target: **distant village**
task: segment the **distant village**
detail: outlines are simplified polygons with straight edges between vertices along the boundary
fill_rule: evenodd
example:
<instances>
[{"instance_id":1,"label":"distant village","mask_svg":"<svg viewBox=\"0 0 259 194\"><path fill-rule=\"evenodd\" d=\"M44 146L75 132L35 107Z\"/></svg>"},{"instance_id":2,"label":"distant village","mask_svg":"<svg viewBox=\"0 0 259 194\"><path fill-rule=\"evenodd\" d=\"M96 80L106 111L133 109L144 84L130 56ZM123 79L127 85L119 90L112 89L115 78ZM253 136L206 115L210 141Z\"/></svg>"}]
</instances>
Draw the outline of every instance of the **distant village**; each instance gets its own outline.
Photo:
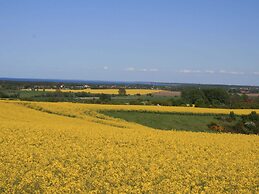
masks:
<instances>
[{"instance_id":1,"label":"distant village","mask_svg":"<svg viewBox=\"0 0 259 194\"><path fill-rule=\"evenodd\" d=\"M40 85L34 84L36 85L32 85L29 87L24 86L19 89L24 89L32 91L35 91L47 89L67 90L76 90L93 89L117 89L121 88L130 89L151 89L156 90L154 89L159 89L159 87L151 86L147 86L143 87L130 85L89 85L85 84L79 85L75 85L67 84L69 85L64 84L48 85Z\"/></svg>"},{"instance_id":2,"label":"distant village","mask_svg":"<svg viewBox=\"0 0 259 194\"><path fill-rule=\"evenodd\" d=\"M63 84L50 84L46 85L46 84L39 85L35 84L36 85L30 85L30 87L28 87L24 86L19 89L25 89L29 91L45 91L45 89L49 89L64 90L75 90L94 89L116 89L120 88L131 89L161 89L169 91L179 91L178 87L175 90L169 87L170 88L163 88L155 86L149 86L151 85L145 86L141 86L141 87L137 85L98 85L78 84L67 84L61 83ZM258 97L259 95L259 87L241 87L235 86L237 87L231 87L227 88L228 92L233 94L246 95L250 97Z\"/></svg>"}]
</instances>

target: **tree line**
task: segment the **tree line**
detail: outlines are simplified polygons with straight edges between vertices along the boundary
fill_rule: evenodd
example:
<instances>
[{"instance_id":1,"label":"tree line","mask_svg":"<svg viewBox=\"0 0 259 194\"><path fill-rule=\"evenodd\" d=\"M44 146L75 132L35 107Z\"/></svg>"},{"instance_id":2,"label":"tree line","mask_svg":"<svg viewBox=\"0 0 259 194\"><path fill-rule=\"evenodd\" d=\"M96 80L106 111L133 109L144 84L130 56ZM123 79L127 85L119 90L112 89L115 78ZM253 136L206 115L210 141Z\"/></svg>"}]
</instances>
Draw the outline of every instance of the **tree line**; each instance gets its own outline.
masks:
<instances>
[{"instance_id":1,"label":"tree line","mask_svg":"<svg viewBox=\"0 0 259 194\"><path fill-rule=\"evenodd\" d=\"M259 97L250 98L246 95L234 94L229 93L226 89L220 88L206 88L202 89L198 88L187 88L182 91L182 93L181 98L172 100L172 104L175 105L193 104L198 107L208 107L229 108L259 108Z\"/></svg>"}]
</instances>

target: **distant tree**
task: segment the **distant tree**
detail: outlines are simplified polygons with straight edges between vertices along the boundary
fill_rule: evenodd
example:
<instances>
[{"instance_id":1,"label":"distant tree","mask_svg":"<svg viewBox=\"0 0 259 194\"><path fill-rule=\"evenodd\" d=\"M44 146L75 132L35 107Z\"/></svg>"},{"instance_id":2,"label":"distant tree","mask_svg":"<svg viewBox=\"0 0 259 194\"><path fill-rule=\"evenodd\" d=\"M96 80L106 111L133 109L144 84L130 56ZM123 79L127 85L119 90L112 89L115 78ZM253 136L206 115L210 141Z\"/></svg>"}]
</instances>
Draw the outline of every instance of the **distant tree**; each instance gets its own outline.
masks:
<instances>
[{"instance_id":1,"label":"distant tree","mask_svg":"<svg viewBox=\"0 0 259 194\"><path fill-rule=\"evenodd\" d=\"M198 98L195 102L195 106L199 107L203 107L206 106L205 100L201 98L199 100Z\"/></svg>"},{"instance_id":2,"label":"distant tree","mask_svg":"<svg viewBox=\"0 0 259 194\"><path fill-rule=\"evenodd\" d=\"M2 91L0 91L0 98L9 98L9 95L6 93Z\"/></svg>"},{"instance_id":3,"label":"distant tree","mask_svg":"<svg viewBox=\"0 0 259 194\"><path fill-rule=\"evenodd\" d=\"M185 104L185 102L181 99L183 98L172 98L171 101L171 105L176 106L180 106Z\"/></svg>"},{"instance_id":4,"label":"distant tree","mask_svg":"<svg viewBox=\"0 0 259 194\"><path fill-rule=\"evenodd\" d=\"M240 95L236 94L232 94L234 95L230 95L230 101L229 99L230 103L230 107L238 107L239 109L240 105L241 99Z\"/></svg>"},{"instance_id":5,"label":"distant tree","mask_svg":"<svg viewBox=\"0 0 259 194\"><path fill-rule=\"evenodd\" d=\"M214 105L225 104L229 104L230 98L230 97L226 90L221 88L212 88L208 89L203 89L203 92L206 97L206 98L210 103L210 104Z\"/></svg>"},{"instance_id":6,"label":"distant tree","mask_svg":"<svg viewBox=\"0 0 259 194\"><path fill-rule=\"evenodd\" d=\"M124 96L126 95L126 89L124 88L119 88L118 94Z\"/></svg>"},{"instance_id":7,"label":"distant tree","mask_svg":"<svg viewBox=\"0 0 259 194\"><path fill-rule=\"evenodd\" d=\"M199 100L200 101L206 101L206 98L202 90L201 90L197 88L193 88L189 89L185 89L182 93L182 97L185 102L185 103L194 104L195 104L195 102Z\"/></svg>"},{"instance_id":8,"label":"distant tree","mask_svg":"<svg viewBox=\"0 0 259 194\"><path fill-rule=\"evenodd\" d=\"M242 101L247 102L249 101L249 97L245 94L241 94L243 95L241 97Z\"/></svg>"}]
</instances>

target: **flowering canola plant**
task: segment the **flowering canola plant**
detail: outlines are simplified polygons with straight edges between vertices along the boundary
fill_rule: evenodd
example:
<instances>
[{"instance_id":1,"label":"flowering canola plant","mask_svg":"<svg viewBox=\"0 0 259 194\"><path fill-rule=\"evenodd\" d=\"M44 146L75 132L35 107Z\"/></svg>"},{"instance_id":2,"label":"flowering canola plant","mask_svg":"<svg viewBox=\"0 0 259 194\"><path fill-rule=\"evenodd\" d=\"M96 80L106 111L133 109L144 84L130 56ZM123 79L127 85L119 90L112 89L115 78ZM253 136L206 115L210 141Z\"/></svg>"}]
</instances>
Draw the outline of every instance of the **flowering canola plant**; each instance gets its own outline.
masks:
<instances>
[{"instance_id":1,"label":"flowering canola plant","mask_svg":"<svg viewBox=\"0 0 259 194\"><path fill-rule=\"evenodd\" d=\"M139 105L116 105L90 104L86 104L84 105L80 105L80 107L84 107L91 110L97 110L95 111L104 110L112 110L133 111L137 111L158 112L166 112L187 113L208 114L229 114L231 111L238 115L244 115L249 114L253 111L259 113L259 109L233 109L213 108L208 108L190 107L170 106L165 106Z\"/></svg>"},{"instance_id":2,"label":"flowering canola plant","mask_svg":"<svg viewBox=\"0 0 259 194\"><path fill-rule=\"evenodd\" d=\"M0 193L7 193L258 193L259 145L259 137L255 135L227 134L216 134L158 130L102 115L98 110L109 109L120 110L175 111L175 107L118 106L104 105L90 105L69 103L28 102L10 101L0 101ZM206 109L188 108L200 112ZM219 112L214 109L209 109L212 113ZM242 114L241 109L236 112ZM178 107L177 113L182 109Z\"/></svg>"}]
</instances>

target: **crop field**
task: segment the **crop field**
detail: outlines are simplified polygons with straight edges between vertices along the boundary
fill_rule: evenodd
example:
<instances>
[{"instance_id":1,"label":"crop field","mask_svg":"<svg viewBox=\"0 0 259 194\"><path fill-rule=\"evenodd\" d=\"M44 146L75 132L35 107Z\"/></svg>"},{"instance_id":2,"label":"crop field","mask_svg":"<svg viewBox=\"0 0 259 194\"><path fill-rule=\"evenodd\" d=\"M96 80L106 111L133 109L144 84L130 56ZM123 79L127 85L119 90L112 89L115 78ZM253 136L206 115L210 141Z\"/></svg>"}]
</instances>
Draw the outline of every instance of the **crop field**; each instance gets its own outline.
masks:
<instances>
[{"instance_id":1,"label":"crop field","mask_svg":"<svg viewBox=\"0 0 259 194\"><path fill-rule=\"evenodd\" d=\"M118 95L118 93L119 89L92 89L88 88L90 89L81 89L77 90L65 89L59 90L62 92L85 92L95 94L103 94ZM142 89L126 89L126 94L133 95L139 94L142 95L150 94L160 92L163 90ZM47 89L44 91L48 92L54 92L57 90L53 89ZM39 91L43 91L42 89L39 89Z\"/></svg>"},{"instance_id":2,"label":"crop field","mask_svg":"<svg viewBox=\"0 0 259 194\"><path fill-rule=\"evenodd\" d=\"M217 120L215 115L192 114L184 114L174 113L166 112L168 113L151 112L129 111L101 111L101 113L112 117L124 119L125 120L131 122L139 123L139 124L153 128L165 130L180 130L198 132L218 132L216 131L208 128L208 124L214 122L216 124Z\"/></svg>"},{"instance_id":3,"label":"crop field","mask_svg":"<svg viewBox=\"0 0 259 194\"><path fill-rule=\"evenodd\" d=\"M0 193L259 193L259 136L253 135L175 131L165 131L156 129L102 114L101 111L110 110L124 110L174 112L191 112L196 113L227 114L232 110L218 109L204 109L200 108L114 105L94 105L71 103L30 102L22 101L8 101L0 100ZM248 114L253 110L235 109L235 114Z\"/></svg>"},{"instance_id":4,"label":"crop field","mask_svg":"<svg viewBox=\"0 0 259 194\"><path fill-rule=\"evenodd\" d=\"M119 110L126 111L132 111L153 112L166 112L187 113L208 114L229 114L232 110L235 114L240 115L245 115L250 113L253 111L259 113L259 109L232 109L212 108L206 108L190 107L170 106L153 106L133 105L112 105L92 104L87 104L83 105L76 105L77 107L86 108L90 110L97 111L103 110L116 111L121 111ZM67 103L63 103L64 106Z\"/></svg>"}]
</instances>

